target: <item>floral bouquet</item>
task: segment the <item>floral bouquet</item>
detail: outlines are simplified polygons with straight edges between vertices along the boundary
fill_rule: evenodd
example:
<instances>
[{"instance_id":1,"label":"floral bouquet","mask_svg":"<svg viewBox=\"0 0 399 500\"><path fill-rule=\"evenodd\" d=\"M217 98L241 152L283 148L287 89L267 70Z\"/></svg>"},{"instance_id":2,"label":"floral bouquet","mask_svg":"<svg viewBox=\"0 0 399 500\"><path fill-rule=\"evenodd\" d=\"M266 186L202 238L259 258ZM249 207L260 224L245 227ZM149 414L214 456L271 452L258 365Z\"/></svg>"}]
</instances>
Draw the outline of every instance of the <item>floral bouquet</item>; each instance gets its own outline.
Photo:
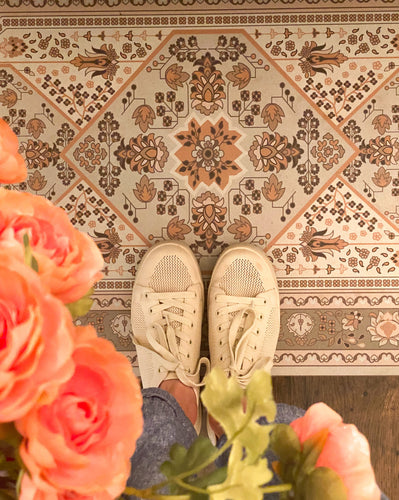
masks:
<instances>
[{"instance_id":1,"label":"floral bouquet","mask_svg":"<svg viewBox=\"0 0 399 500\"><path fill-rule=\"evenodd\" d=\"M0 187L0 499L43 500L113 500L125 494L145 498L179 500L261 500L265 494L279 494L281 499L310 500L376 500L381 497L371 468L368 441L351 425L344 425L339 415L322 403L315 405L301 418L289 425L264 423L264 418L273 423L277 408L273 400L270 375L262 371L256 372L245 390L217 368L207 376L202 401L207 410L223 427L228 441L218 450L207 438L199 437L188 450L176 443L170 450L170 459L160 466L166 481L143 490L125 487L130 472L130 460L143 429L142 400L139 384L127 359L115 350L111 342L99 337L91 326L76 327L72 319L90 310L92 287L101 278L102 256L93 241L73 227L64 211L41 197ZM9 184L23 181L27 174L23 159L19 154L17 138L5 122L0 119L0 183ZM227 466L217 468L213 463L230 447ZM264 455L268 447L276 454L270 461ZM167 486L170 494L161 493ZM275 474L281 479L276 485Z\"/></svg>"},{"instance_id":2,"label":"floral bouquet","mask_svg":"<svg viewBox=\"0 0 399 500\"><path fill-rule=\"evenodd\" d=\"M130 459L143 426L140 386L127 359L115 350L110 342L97 336L93 327L74 327L73 316L85 314L91 307L91 287L101 278L102 256L96 245L90 238L73 227L64 211L41 197L6 189L0 190L0 499L17 498L24 500L98 499L109 500L116 498L123 492L130 473ZM0 119L0 183L22 182L27 175L23 159L19 154L17 138L5 122Z\"/></svg>"}]
</instances>

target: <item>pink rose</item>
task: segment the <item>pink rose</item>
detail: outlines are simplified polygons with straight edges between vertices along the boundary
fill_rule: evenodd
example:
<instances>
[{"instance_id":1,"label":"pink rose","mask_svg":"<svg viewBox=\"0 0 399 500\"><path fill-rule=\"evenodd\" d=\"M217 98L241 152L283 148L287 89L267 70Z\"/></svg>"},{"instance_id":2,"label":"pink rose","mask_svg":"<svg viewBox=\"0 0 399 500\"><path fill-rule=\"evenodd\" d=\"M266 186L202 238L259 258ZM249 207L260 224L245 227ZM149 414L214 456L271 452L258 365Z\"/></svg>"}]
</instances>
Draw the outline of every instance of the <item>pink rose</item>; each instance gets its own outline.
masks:
<instances>
[{"instance_id":1,"label":"pink rose","mask_svg":"<svg viewBox=\"0 0 399 500\"><path fill-rule=\"evenodd\" d=\"M130 458L134 452L137 440L142 431L143 423L141 408L142 402L140 387L129 362L122 354L117 352L111 342L96 336L95 330L91 327L78 327L75 331L75 350L72 357L75 364L75 371L72 377L60 387L56 398L49 404L39 402L30 412L16 423L17 429L24 438L20 448L20 455L30 475L35 488L42 492L46 499L53 495L68 491L78 495L91 498L108 498L96 496L102 494L115 498L123 492L130 470Z\"/></svg>"},{"instance_id":2,"label":"pink rose","mask_svg":"<svg viewBox=\"0 0 399 500\"><path fill-rule=\"evenodd\" d=\"M316 467L328 467L335 471L341 478L347 490L348 500L379 500L381 495L380 491L375 481L375 476L370 461L370 451L368 442L364 435L360 433L354 425L344 424L340 415L323 403L318 403L311 406L303 417L293 421L290 425L295 431L301 443L305 441L323 429L329 429L329 433L323 449L316 463Z\"/></svg>"},{"instance_id":3,"label":"pink rose","mask_svg":"<svg viewBox=\"0 0 399 500\"><path fill-rule=\"evenodd\" d=\"M65 303L70 303L76 301L86 294L96 281L102 278L100 271L103 265L103 260L100 252L93 240L73 227L63 209L55 206L45 199L31 194L0 189L0 248L7 248L20 258L24 259L23 237L27 233L33 255L38 263L38 271L43 281L54 295Z\"/></svg>"},{"instance_id":4,"label":"pink rose","mask_svg":"<svg viewBox=\"0 0 399 500\"><path fill-rule=\"evenodd\" d=\"M28 474L24 474L22 481L19 500L114 500L113 496L106 492L102 492L92 495L80 495L70 490L54 492L46 491L42 491L38 489L30 478Z\"/></svg>"},{"instance_id":5,"label":"pink rose","mask_svg":"<svg viewBox=\"0 0 399 500\"><path fill-rule=\"evenodd\" d=\"M11 257L4 250L0 250L0 422L10 422L24 415L35 404L39 397L43 398L45 392L49 398L58 385L70 378L74 368L71 359L73 348L72 334L73 326L70 314L59 300L50 295L35 272L23 263Z\"/></svg>"},{"instance_id":6,"label":"pink rose","mask_svg":"<svg viewBox=\"0 0 399 500\"><path fill-rule=\"evenodd\" d=\"M18 183L24 181L27 176L27 171L24 159L18 152L18 138L6 122L0 118L0 183Z\"/></svg>"}]
</instances>

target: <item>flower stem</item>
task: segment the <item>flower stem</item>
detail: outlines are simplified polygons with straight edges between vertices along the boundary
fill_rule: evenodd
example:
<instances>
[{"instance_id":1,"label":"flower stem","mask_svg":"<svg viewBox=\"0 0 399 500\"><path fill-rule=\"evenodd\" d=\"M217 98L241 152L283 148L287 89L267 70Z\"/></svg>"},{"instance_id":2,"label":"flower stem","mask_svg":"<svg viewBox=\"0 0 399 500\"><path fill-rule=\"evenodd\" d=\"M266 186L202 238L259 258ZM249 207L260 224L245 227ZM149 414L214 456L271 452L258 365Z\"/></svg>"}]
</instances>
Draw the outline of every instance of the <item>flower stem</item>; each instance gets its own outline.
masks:
<instances>
[{"instance_id":1,"label":"flower stem","mask_svg":"<svg viewBox=\"0 0 399 500\"><path fill-rule=\"evenodd\" d=\"M155 500L190 500L190 494L174 495L168 495L156 494L153 487L145 489L137 489L133 487L126 487L123 494L130 495L134 495L140 498Z\"/></svg>"},{"instance_id":2,"label":"flower stem","mask_svg":"<svg viewBox=\"0 0 399 500\"><path fill-rule=\"evenodd\" d=\"M180 479L179 480L176 476L175 478L172 478L172 481L183 488L187 489L187 490L202 494L208 495L208 492L204 489L194 486L190 484L186 483Z\"/></svg>"},{"instance_id":3,"label":"flower stem","mask_svg":"<svg viewBox=\"0 0 399 500\"><path fill-rule=\"evenodd\" d=\"M284 484L281 484L277 485L267 486L261 489L262 492L268 494L268 493L283 492L292 490L292 485L288 483Z\"/></svg>"}]
</instances>

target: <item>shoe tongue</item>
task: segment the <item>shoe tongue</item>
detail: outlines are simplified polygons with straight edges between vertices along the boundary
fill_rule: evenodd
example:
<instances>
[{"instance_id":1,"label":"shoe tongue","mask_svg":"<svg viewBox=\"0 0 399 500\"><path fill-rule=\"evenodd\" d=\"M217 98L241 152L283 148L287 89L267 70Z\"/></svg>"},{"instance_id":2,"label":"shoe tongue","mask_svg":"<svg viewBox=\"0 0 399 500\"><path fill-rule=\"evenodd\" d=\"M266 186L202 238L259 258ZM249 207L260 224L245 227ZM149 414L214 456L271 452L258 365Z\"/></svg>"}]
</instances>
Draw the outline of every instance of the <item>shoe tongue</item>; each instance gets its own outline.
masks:
<instances>
[{"instance_id":1,"label":"shoe tongue","mask_svg":"<svg viewBox=\"0 0 399 500\"><path fill-rule=\"evenodd\" d=\"M254 316L254 312L251 310L249 310L245 313L244 313L237 330L237 333L236 338L234 342L233 349L234 351L236 348L238 343L242 337L245 332L250 328L253 322ZM233 313L233 316L236 316L237 314L241 314L241 311L236 311L238 312Z\"/></svg>"}]
</instances>

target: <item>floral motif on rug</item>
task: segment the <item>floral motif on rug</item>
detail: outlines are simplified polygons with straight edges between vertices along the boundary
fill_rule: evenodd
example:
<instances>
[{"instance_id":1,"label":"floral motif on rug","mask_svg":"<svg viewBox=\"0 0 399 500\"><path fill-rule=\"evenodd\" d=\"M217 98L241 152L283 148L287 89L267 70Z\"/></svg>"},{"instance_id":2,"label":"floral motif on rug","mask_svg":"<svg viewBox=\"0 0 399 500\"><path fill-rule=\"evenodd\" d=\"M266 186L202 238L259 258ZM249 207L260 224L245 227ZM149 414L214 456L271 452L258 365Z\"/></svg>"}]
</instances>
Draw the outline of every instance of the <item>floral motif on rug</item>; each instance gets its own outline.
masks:
<instances>
[{"instance_id":1,"label":"floral motif on rug","mask_svg":"<svg viewBox=\"0 0 399 500\"><path fill-rule=\"evenodd\" d=\"M147 248L157 241L171 239L186 242L197 256L206 282L219 253L231 243L246 242L265 250L277 274L281 301L281 331L275 359L275 373L296 374L398 374L399 351L399 99L399 11L381 0L381 11L364 2L351 2L347 9L322 0L318 14L310 10L314 2L298 2L295 14L284 6L261 9L249 1L246 15L216 6L202 14L174 2L170 12L147 5L145 17L122 9L120 15L97 15L83 2L77 13L59 16L53 11L56 1L29 17L7 6L0 17L0 113L20 138L20 151L28 163L28 179L15 188L41 195L64 208L73 224L95 240L105 259L105 278L97 285L93 310L79 322L94 325L98 333L108 338L136 364L130 324L130 297L136 270Z\"/></svg>"}]
</instances>

